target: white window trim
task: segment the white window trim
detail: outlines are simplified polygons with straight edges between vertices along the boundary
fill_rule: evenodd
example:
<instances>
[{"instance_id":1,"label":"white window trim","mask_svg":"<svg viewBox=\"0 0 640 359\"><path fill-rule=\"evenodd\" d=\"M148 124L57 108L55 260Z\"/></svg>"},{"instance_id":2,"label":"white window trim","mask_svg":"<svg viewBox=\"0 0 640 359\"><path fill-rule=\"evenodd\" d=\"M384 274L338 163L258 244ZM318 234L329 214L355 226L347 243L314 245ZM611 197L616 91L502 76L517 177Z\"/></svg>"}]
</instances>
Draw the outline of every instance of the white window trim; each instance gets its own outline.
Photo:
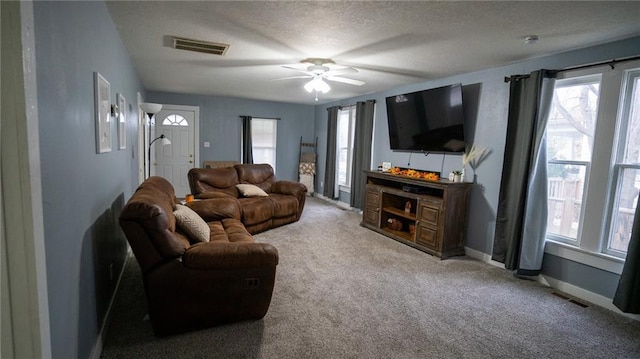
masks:
<instances>
[{"instance_id":1,"label":"white window trim","mask_svg":"<svg viewBox=\"0 0 640 359\"><path fill-rule=\"evenodd\" d=\"M606 253L592 252L579 247L562 242L554 241L556 240L547 239L545 245L545 253L583 264L620 275L624 265L624 259L605 254Z\"/></svg>"}]
</instances>

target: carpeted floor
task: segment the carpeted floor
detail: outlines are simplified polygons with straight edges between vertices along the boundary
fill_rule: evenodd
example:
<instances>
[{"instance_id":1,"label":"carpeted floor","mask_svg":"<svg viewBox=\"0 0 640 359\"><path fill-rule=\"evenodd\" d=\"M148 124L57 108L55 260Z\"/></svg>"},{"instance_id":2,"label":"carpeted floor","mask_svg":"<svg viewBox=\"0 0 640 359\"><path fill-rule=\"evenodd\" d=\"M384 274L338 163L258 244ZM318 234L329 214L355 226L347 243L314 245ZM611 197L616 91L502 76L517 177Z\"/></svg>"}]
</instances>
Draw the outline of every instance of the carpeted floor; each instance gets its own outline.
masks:
<instances>
[{"instance_id":1,"label":"carpeted floor","mask_svg":"<svg viewBox=\"0 0 640 359\"><path fill-rule=\"evenodd\" d=\"M145 320L146 306L139 268L135 259L129 259L111 314L110 324L105 337L102 358L640 358L640 323L593 305L584 308L551 294L552 290L537 283L514 278L510 272L466 257L457 257L443 261L359 226L361 215L309 197L301 221L256 235L256 241L272 243L279 250L280 260L271 307L264 320L238 323L165 338L154 338L149 322Z\"/></svg>"}]
</instances>

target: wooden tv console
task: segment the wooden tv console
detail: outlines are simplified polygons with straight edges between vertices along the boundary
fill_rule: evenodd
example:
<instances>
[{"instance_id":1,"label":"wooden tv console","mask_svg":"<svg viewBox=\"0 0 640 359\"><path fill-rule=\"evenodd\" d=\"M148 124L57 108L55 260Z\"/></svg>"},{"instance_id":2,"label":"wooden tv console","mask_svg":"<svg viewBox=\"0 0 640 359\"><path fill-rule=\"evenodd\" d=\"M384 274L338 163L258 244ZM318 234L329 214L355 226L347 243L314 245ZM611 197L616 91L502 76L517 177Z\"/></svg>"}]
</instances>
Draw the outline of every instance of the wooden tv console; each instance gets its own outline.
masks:
<instances>
[{"instance_id":1,"label":"wooden tv console","mask_svg":"<svg viewBox=\"0 0 640 359\"><path fill-rule=\"evenodd\" d=\"M398 241L443 259L453 256L464 255L464 244L467 216L467 206L471 182L453 182L446 180L432 181L375 171L365 171L366 179L365 201L362 225Z\"/></svg>"}]
</instances>

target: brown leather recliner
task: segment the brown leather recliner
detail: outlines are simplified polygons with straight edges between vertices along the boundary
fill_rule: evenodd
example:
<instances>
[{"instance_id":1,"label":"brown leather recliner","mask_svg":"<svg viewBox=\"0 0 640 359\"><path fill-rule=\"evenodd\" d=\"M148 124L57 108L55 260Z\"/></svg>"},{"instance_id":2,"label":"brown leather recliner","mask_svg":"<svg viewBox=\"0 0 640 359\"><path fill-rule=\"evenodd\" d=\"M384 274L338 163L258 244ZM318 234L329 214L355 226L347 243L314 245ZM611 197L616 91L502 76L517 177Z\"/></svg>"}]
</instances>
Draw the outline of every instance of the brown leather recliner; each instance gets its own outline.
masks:
<instances>
[{"instance_id":1,"label":"brown leather recliner","mask_svg":"<svg viewBox=\"0 0 640 359\"><path fill-rule=\"evenodd\" d=\"M178 228L173 212L177 203L172 185L162 177L151 177L141 184L121 212L119 221L142 271L150 318L154 331L158 335L173 334L230 322L263 318L267 313L273 292L278 255L276 248L266 243L256 243L240 221L240 209L238 201L232 198L222 198L194 202L188 205L206 221L211 233L209 242L195 242Z\"/></svg>"},{"instance_id":2,"label":"brown leather recliner","mask_svg":"<svg viewBox=\"0 0 640 359\"><path fill-rule=\"evenodd\" d=\"M298 221L302 213L306 199L307 189L302 183L290 181L276 180L272 167L268 164L239 164L232 167L222 168L193 168L187 173L192 194L197 198L216 198L229 196L238 199L241 206L241 220L249 232L253 234ZM251 184L258 187L268 194L268 197L254 196L247 197L238 192L237 184Z\"/></svg>"}]
</instances>

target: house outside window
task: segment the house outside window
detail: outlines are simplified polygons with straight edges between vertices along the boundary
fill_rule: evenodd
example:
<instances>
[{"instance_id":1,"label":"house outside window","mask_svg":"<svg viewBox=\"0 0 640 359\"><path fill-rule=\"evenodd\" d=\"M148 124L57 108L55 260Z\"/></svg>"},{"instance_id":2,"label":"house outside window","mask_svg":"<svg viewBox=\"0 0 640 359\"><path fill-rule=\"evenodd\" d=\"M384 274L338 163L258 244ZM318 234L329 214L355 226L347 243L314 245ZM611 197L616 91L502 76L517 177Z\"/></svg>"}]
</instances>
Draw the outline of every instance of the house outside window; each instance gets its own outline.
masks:
<instances>
[{"instance_id":1,"label":"house outside window","mask_svg":"<svg viewBox=\"0 0 640 359\"><path fill-rule=\"evenodd\" d=\"M252 149L253 153L253 162L257 164L260 163L266 163L271 165L275 174L276 166L276 154L277 132L277 124L278 120L274 119L260 118L252 118L251 123Z\"/></svg>"},{"instance_id":2,"label":"house outside window","mask_svg":"<svg viewBox=\"0 0 640 359\"><path fill-rule=\"evenodd\" d=\"M337 142L337 172L338 179L337 183L342 191L349 191L351 186L351 174L353 151L353 147L355 127L355 122L356 106L348 106L340 109L338 113Z\"/></svg>"},{"instance_id":3,"label":"house outside window","mask_svg":"<svg viewBox=\"0 0 640 359\"><path fill-rule=\"evenodd\" d=\"M634 62L612 69L604 67L561 73L556 81L552 105L547 126L548 212L547 239L579 248L584 251L623 259L626 255L640 189L640 62Z\"/></svg>"}]
</instances>

